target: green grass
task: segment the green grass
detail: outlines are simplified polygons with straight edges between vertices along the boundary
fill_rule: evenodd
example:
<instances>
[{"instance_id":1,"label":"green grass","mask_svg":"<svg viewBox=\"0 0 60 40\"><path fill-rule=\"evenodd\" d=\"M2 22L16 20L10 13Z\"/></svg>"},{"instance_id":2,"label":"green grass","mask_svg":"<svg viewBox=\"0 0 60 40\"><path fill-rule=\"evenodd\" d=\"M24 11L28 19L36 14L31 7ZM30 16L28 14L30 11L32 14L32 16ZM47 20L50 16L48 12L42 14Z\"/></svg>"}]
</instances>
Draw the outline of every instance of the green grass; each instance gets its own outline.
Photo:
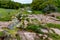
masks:
<instances>
[{"instance_id":1,"label":"green grass","mask_svg":"<svg viewBox=\"0 0 60 40\"><path fill-rule=\"evenodd\" d=\"M60 40L60 36L54 33L52 35L50 32L49 37L52 38L54 40Z\"/></svg>"},{"instance_id":2,"label":"green grass","mask_svg":"<svg viewBox=\"0 0 60 40\"><path fill-rule=\"evenodd\" d=\"M60 24L57 24L50 23L46 24L47 27L52 28L56 28L60 29Z\"/></svg>"},{"instance_id":3,"label":"green grass","mask_svg":"<svg viewBox=\"0 0 60 40\"><path fill-rule=\"evenodd\" d=\"M28 30L38 33L43 33L40 29L44 26L40 25L37 25L33 24L28 24L27 28L25 29Z\"/></svg>"},{"instance_id":4,"label":"green grass","mask_svg":"<svg viewBox=\"0 0 60 40\"><path fill-rule=\"evenodd\" d=\"M21 12L24 14L28 14L30 12L25 11Z\"/></svg>"},{"instance_id":5,"label":"green grass","mask_svg":"<svg viewBox=\"0 0 60 40\"><path fill-rule=\"evenodd\" d=\"M11 20L11 17L15 14L16 10L10 9L6 9L0 8L0 21L7 21Z\"/></svg>"},{"instance_id":6,"label":"green grass","mask_svg":"<svg viewBox=\"0 0 60 40\"><path fill-rule=\"evenodd\" d=\"M60 20L60 16L55 17Z\"/></svg>"},{"instance_id":7,"label":"green grass","mask_svg":"<svg viewBox=\"0 0 60 40\"><path fill-rule=\"evenodd\" d=\"M55 33L53 33L51 34L50 32L48 36L54 40L60 40L60 36ZM60 24L57 24L50 23L46 24L47 27L52 28L56 28L60 29Z\"/></svg>"},{"instance_id":8,"label":"green grass","mask_svg":"<svg viewBox=\"0 0 60 40\"><path fill-rule=\"evenodd\" d=\"M1 30L0 35L0 37L4 36L4 34Z\"/></svg>"},{"instance_id":9,"label":"green grass","mask_svg":"<svg viewBox=\"0 0 60 40\"><path fill-rule=\"evenodd\" d=\"M17 40L21 40L21 39L20 35L17 34L16 36Z\"/></svg>"},{"instance_id":10,"label":"green grass","mask_svg":"<svg viewBox=\"0 0 60 40\"><path fill-rule=\"evenodd\" d=\"M43 12L41 11L33 11L32 14L43 14Z\"/></svg>"}]
</instances>

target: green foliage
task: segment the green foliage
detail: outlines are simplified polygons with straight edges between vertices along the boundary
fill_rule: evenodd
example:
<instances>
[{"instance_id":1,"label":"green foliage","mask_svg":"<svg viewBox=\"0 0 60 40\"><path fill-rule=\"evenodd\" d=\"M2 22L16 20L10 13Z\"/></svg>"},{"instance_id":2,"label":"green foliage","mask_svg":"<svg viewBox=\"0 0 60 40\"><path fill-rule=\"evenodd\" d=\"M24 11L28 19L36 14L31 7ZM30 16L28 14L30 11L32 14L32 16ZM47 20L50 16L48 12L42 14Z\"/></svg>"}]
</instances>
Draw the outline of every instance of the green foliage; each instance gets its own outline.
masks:
<instances>
[{"instance_id":1,"label":"green foliage","mask_svg":"<svg viewBox=\"0 0 60 40\"><path fill-rule=\"evenodd\" d=\"M28 24L27 28L25 29L27 30L31 30L37 33L43 33L39 30L42 28L42 25L38 25L32 24Z\"/></svg>"},{"instance_id":2,"label":"green foliage","mask_svg":"<svg viewBox=\"0 0 60 40\"><path fill-rule=\"evenodd\" d=\"M17 34L16 35L17 40L21 40L20 36Z\"/></svg>"},{"instance_id":3,"label":"green foliage","mask_svg":"<svg viewBox=\"0 0 60 40\"><path fill-rule=\"evenodd\" d=\"M60 8L60 0L55 0L56 4L57 2L57 7Z\"/></svg>"},{"instance_id":4,"label":"green foliage","mask_svg":"<svg viewBox=\"0 0 60 40\"><path fill-rule=\"evenodd\" d=\"M26 20L28 16L29 12L28 12L24 10L25 11L23 11L16 16L18 19L18 20L22 21L20 20Z\"/></svg>"},{"instance_id":5,"label":"green foliage","mask_svg":"<svg viewBox=\"0 0 60 40\"><path fill-rule=\"evenodd\" d=\"M54 40L60 40L60 36L54 33L52 35L50 32L49 37L52 38Z\"/></svg>"},{"instance_id":6,"label":"green foliage","mask_svg":"<svg viewBox=\"0 0 60 40\"><path fill-rule=\"evenodd\" d=\"M58 6L58 5L55 0L33 0L32 4L31 5L32 10L39 10L47 12L48 11L55 11L57 6Z\"/></svg>"},{"instance_id":7,"label":"green foliage","mask_svg":"<svg viewBox=\"0 0 60 40\"><path fill-rule=\"evenodd\" d=\"M14 36L15 36L16 32L16 30L7 30L9 34L10 34Z\"/></svg>"},{"instance_id":8,"label":"green foliage","mask_svg":"<svg viewBox=\"0 0 60 40\"><path fill-rule=\"evenodd\" d=\"M22 6L23 8L28 7L30 7L30 4L22 4Z\"/></svg>"},{"instance_id":9,"label":"green foliage","mask_svg":"<svg viewBox=\"0 0 60 40\"><path fill-rule=\"evenodd\" d=\"M41 11L34 11L31 13L36 14L43 14L43 12Z\"/></svg>"},{"instance_id":10,"label":"green foliage","mask_svg":"<svg viewBox=\"0 0 60 40\"><path fill-rule=\"evenodd\" d=\"M60 20L60 16L55 17Z\"/></svg>"},{"instance_id":11,"label":"green foliage","mask_svg":"<svg viewBox=\"0 0 60 40\"><path fill-rule=\"evenodd\" d=\"M0 8L12 9L17 9L21 7L21 4L16 2L10 1L2 1L4 0L0 1Z\"/></svg>"},{"instance_id":12,"label":"green foliage","mask_svg":"<svg viewBox=\"0 0 60 40\"><path fill-rule=\"evenodd\" d=\"M60 8L57 8L57 11L60 12Z\"/></svg>"},{"instance_id":13,"label":"green foliage","mask_svg":"<svg viewBox=\"0 0 60 40\"><path fill-rule=\"evenodd\" d=\"M60 24L55 24L50 23L46 24L46 26L52 28L56 28L60 29Z\"/></svg>"},{"instance_id":14,"label":"green foliage","mask_svg":"<svg viewBox=\"0 0 60 40\"><path fill-rule=\"evenodd\" d=\"M33 10L39 10L43 8L39 6L41 6L41 4L45 1L43 0L35 0L31 3L33 4L31 5ZM43 7L44 7L44 6L43 5Z\"/></svg>"},{"instance_id":15,"label":"green foliage","mask_svg":"<svg viewBox=\"0 0 60 40\"><path fill-rule=\"evenodd\" d=\"M14 13L18 10L8 9L6 9L0 8L0 21L9 21L12 19L12 15L13 16L17 13Z\"/></svg>"},{"instance_id":16,"label":"green foliage","mask_svg":"<svg viewBox=\"0 0 60 40\"><path fill-rule=\"evenodd\" d=\"M4 36L4 34L1 30L0 33L0 37Z\"/></svg>"}]
</instances>

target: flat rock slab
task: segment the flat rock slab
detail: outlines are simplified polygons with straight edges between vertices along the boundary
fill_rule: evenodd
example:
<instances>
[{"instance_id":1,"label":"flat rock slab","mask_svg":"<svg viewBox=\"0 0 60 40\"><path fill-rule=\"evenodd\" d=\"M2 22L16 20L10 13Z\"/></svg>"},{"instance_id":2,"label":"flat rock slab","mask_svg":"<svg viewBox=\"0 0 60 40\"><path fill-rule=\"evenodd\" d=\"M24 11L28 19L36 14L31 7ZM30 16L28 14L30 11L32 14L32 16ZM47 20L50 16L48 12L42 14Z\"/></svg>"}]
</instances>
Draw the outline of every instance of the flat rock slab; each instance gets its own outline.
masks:
<instances>
[{"instance_id":1,"label":"flat rock slab","mask_svg":"<svg viewBox=\"0 0 60 40\"><path fill-rule=\"evenodd\" d=\"M8 25L12 22L1 22L0 20L0 28L4 27L8 27Z\"/></svg>"},{"instance_id":2,"label":"flat rock slab","mask_svg":"<svg viewBox=\"0 0 60 40\"><path fill-rule=\"evenodd\" d=\"M60 29L55 28L51 28L56 34L60 35Z\"/></svg>"},{"instance_id":3,"label":"flat rock slab","mask_svg":"<svg viewBox=\"0 0 60 40\"><path fill-rule=\"evenodd\" d=\"M36 34L37 33L32 32L20 31L18 32L19 36L20 34L21 40L34 40L36 39L34 38L39 39Z\"/></svg>"},{"instance_id":4,"label":"flat rock slab","mask_svg":"<svg viewBox=\"0 0 60 40\"><path fill-rule=\"evenodd\" d=\"M44 33L48 33L48 30L46 29L42 29L40 30Z\"/></svg>"},{"instance_id":5,"label":"flat rock slab","mask_svg":"<svg viewBox=\"0 0 60 40\"><path fill-rule=\"evenodd\" d=\"M39 21L43 23L53 23L60 24L60 21L56 21L58 20L54 17L49 16L47 15L40 14L36 15L31 15L27 16L31 19L34 19L35 18Z\"/></svg>"}]
</instances>

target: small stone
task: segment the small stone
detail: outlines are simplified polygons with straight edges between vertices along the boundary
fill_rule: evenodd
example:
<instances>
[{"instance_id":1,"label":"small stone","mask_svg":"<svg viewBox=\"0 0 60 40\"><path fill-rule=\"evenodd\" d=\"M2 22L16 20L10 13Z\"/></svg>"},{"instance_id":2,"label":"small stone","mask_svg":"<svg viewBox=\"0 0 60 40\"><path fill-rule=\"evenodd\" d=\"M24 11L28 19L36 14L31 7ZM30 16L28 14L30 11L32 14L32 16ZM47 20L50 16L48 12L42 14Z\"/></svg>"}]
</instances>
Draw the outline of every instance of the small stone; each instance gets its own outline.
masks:
<instances>
[{"instance_id":1,"label":"small stone","mask_svg":"<svg viewBox=\"0 0 60 40\"><path fill-rule=\"evenodd\" d=\"M52 38L48 38L48 40L54 40Z\"/></svg>"},{"instance_id":2,"label":"small stone","mask_svg":"<svg viewBox=\"0 0 60 40\"><path fill-rule=\"evenodd\" d=\"M42 34L39 34L39 36L42 36Z\"/></svg>"},{"instance_id":3,"label":"small stone","mask_svg":"<svg viewBox=\"0 0 60 40\"><path fill-rule=\"evenodd\" d=\"M45 38L47 38L47 35L44 35Z\"/></svg>"},{"instance_id":4,"label":"small stone","mask_svg":"<svg viewBox=\"0 0 60 40\"><path fill-rule=\"evenodd\" d=\"M47 33L48 33L48 30L44 29L41 29L42 32Z\"/></svg>"},{"instance_id":5,"label":"small stone","mask_svg":"<svg viewBox=\"0 0 60 40\"><path fill-rule=\"evenodd\" d=\"M53 31L51 30L48 31L51 33L53 33Z\"/></svg>"}]
</instances>

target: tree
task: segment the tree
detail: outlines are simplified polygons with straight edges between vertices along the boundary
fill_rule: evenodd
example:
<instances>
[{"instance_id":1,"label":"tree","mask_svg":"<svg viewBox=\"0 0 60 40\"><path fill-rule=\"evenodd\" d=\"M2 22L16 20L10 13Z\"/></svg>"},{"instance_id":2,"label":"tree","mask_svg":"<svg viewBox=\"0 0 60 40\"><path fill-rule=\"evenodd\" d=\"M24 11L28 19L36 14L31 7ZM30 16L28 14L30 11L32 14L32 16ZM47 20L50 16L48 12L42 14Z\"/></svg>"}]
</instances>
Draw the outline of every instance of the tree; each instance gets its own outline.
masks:
<instances>
[{"instance_id":1,"label":"tree","mask_svg":"<svg viewBox=\"0 0 60 40\"><path fill-rule=\"evenodd\" d=\"M44 0L33 0L32 4L30 5L33 7L30 7L34 10L41 10L43 8L41 7L44 2ZM43 5L43 7L44 7L44 6Z\"/></svg>"},{"instance_id":2,"label":"tree","mask_svg":"<svg viewBox=\"0 0 60 40\"><path fill-rule=\"evenodd\" d=\"M19 9L22 5L20 3L11 1L10 0L8 1L0 1L0 8L12 9Z\"/></svg>"},{"instance_id":3,"label":"tree","mask_svg":"<svg viewBox=\"0 0 60 40\"><path fill-rule=\"evenodd\" d=\"M57 7L57 3L53 0L33 0L33 1L31 5L32 10L40 10L44 11L44 9L51 10L56 9L55 7ZM52 7L52 5L53 5L53 6ZM53 8L54 9L52 9L52 8Z\"/></svg>"}]
</instances>

